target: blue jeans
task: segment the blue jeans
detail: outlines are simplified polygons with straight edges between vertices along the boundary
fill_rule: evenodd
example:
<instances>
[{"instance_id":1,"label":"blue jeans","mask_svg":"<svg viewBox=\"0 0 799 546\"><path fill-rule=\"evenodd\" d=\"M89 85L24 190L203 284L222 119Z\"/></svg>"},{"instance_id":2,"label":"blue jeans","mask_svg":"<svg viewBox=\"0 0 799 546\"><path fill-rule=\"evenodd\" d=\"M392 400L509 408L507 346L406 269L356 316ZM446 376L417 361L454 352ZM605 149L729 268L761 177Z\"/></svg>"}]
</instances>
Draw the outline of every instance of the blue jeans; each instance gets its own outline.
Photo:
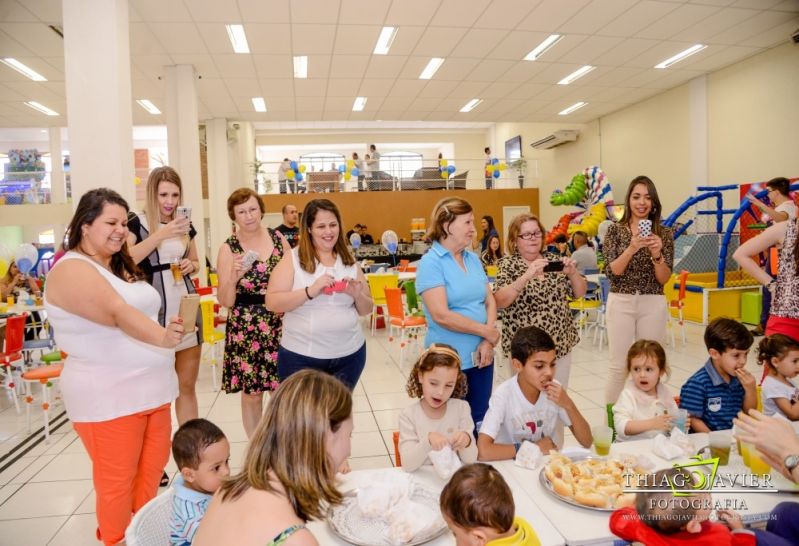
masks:
<instances>
[{"instance_id":1,"label":"blue jeans","mask_svg":"<svg viewBox=\"0 0 799 546\"><path fill-rule=\"evenodd\" d=\"M356 352L340 358L324 359L314 358L290 351L280 346L278 352L278 374L281 382L294 373L307 368L323 371L338 378L352 391L356 385L364 368L366 360L366 344L364 343Z\"/></svg>"},{"instance_id":2,"label":"blue jeans","mask_svg":"<svg viewBox=\"0 0 799 546\"><path fill-rule=\"evenodd\" d=\"M793 502L781 502L771 512L765 531L754 529L758 546L792 546L799 543L799 503Z\"/></svg>"},{"instance_id":3,"label":"blue jeans","mask_svg":"<svg viewBox=\"0 0 799 546\"><path fill-rule=\"evenodd\" d=\"M466 377L468 389L465 399L470 404L472 418L475 424L476 431L479 432L482 421L487 411L492 391L493 383L494 365L492 364L482 368L474 367L463 371Z\"/></svg>"}]
</instances>

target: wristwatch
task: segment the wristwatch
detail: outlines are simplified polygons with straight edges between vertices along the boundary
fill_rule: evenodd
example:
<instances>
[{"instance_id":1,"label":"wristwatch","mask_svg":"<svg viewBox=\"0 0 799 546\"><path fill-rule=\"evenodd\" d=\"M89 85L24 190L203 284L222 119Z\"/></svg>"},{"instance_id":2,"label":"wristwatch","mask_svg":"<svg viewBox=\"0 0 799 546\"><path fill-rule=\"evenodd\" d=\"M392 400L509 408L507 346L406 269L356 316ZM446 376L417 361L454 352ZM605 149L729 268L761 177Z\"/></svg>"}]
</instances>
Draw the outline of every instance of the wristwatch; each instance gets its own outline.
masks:
<instances>
[{"instance_id":1,"label":"wristwatch","mask_svg":"<svg viewBox=\"0 0 799 546\"><path fill-rule=\"evenodd\" d=\"M792 454L785 457L784 461L784 465L789 472L792 472L799 464L799 454Z\"/></svg>"}]
</instances>

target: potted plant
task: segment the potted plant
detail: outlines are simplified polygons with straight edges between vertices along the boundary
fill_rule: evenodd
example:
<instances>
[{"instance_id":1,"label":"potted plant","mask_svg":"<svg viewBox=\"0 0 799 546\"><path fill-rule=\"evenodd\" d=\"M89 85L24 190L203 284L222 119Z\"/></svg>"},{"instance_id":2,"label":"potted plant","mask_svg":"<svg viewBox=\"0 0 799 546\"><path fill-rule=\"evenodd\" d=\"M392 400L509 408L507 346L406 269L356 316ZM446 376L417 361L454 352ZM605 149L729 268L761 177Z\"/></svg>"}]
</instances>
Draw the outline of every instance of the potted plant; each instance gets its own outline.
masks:
<instances>
[{"instance_id":1,"label":"potted plant","mask_svg":"<svg viewBox=\"0 0 799 546\"><path fill-rule=\"evenodd\" d=\"M521 157L511 162L510 166L516 171L518 178L519 188L523 188L524 182L524 177L526 173L527 167L527 162L525 158Z\"/></svg>"},{"instance_id":2,"label":"potted plant","mask_svg":"<svg viewBox=\"0 0 799 546\"><path fill-rule=\"evenodd\" d=\"M247 164L251 167L254 178L254 184L256 192L263 193L269 193L271 190L271 179L266 179L262 176L266 173L261 170L265 163L266 162L260 161L256 156L253 162ZM262 181L264 187L261 188Z\"/></svg>"}]
</instances>

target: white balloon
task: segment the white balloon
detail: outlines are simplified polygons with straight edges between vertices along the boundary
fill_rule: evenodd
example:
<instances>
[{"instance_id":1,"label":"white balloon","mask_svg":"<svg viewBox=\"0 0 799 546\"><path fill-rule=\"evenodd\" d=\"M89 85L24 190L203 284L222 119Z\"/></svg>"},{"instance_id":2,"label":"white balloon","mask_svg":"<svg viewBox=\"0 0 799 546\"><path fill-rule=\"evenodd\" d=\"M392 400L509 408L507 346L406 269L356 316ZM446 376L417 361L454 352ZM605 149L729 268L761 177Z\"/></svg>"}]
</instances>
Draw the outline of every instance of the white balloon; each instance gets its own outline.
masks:
<instances>
[{"instance_id":1,"label":"white balloon","mask_svg":"<svg viewBox=\"0 0 799 546\"><path fill-rule=\"evenodd\" d=\"M397 250L398 246L398 237L396 233L392 230L386 230L381 237L381 242L385 249L391 254L395 254Z\"/></svg>"},{"instance_id":2,"label":"white balloon","mask_svg":"<svg viewBox=\"0 0 799 546\"><path fill-rule=\"evenodd\" d=\"M31 243L23 243L15 250L14 257L15 263L22 274L27 274L31 272L38 261L38 251Z\"/></svg>"},{"instance_id":3,"label":"white balloon","mask_svg":"<svg viewBox=\"0 0 799 546\"><path fill-rule=\"evenodd\" d=\"M356 251L360 246L361 244L361 238L359 234L355 232L350 235L349 239L352 246Z\"/></svg>"}]
</instances>

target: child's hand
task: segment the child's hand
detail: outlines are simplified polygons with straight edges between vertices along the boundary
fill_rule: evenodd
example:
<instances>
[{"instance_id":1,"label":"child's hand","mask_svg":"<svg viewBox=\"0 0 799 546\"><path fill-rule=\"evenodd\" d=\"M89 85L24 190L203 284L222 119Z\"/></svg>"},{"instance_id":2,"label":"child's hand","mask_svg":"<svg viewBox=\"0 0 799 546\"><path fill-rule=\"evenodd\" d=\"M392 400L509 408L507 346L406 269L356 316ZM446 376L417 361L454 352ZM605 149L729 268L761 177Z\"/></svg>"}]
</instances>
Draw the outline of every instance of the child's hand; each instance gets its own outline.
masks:
<instances>
[{"instance_id":1,"label":"child's hand","mask_svg":"<svg viewBox=\"0 0 799 546\"><path fill-rule=\"evenodd\" d=\"M551 381L545 388L546 395L552 402L561 407L565 407L572 402L566 391L559 382Z\"/></svg>"},{"instance_id":2,"label":"child's hand","mask_svg":"<svg viewBox=\"0 0 799 546\"><path fill-rule=\"evenodd\" d=\"M428 441L434 451L437 451L442 449L450 444L449 440L443 435L439 433L435 432L430 432L428 435Z\"/></svg>"},{"instance_id":3,"label":"child's hand","mask_svg":"<svg viewBox=\"0 0 799 546\"><path fill-rule=\"evenodd\" d=\"M666 432L672 430L672 425L673 417L667 414L663 414L652 418L650 421L652 424L652 429L661 431Z\"/></svg>"},{"instance_id":4,"label":"child's hand","mask_svg":"<svg viewBox=\"0 0 799 546\"><path fill-rule=\"evenodd\" d=\"M449 443L452 449L455 450L465 448L469 446L472 440L471 435L464 431L459 431L451 435L449 439Z\"/></svg>"},{"instance_id":5,"label":"child's hand","mask_svg":"<svg viewBox=\"0 0 799 546\"><path fill-rule=\"evenodd\" d=\"M729 528L734 530L739 529L743 529L744 527L740 514L736 512L731 510L719 509L717 512L718 519L727 525Z\"/></svg>"},{"instance_id":6,"label":"child's hand","mask_svg":"<svg viewBox=\"0 0 799 546\"><path fill-rule=\"evenodd\" d=\"M735 370L735 375L739 380L745 390L756 388L756 380L753 375L743 368L739 368Z\"/></svg>"},{"instance_id":7,"label":"child's hand","mask_svg":"<svg viewBox=\"0 0 799 546\"><path fill-rule=\"evenodd\" d=\"M557 450L557 447L552 439L548 437L543 437L539 441L535 443L540 449L544 455L548 454L552 450Z\"/></svg>"}]
</instances>

